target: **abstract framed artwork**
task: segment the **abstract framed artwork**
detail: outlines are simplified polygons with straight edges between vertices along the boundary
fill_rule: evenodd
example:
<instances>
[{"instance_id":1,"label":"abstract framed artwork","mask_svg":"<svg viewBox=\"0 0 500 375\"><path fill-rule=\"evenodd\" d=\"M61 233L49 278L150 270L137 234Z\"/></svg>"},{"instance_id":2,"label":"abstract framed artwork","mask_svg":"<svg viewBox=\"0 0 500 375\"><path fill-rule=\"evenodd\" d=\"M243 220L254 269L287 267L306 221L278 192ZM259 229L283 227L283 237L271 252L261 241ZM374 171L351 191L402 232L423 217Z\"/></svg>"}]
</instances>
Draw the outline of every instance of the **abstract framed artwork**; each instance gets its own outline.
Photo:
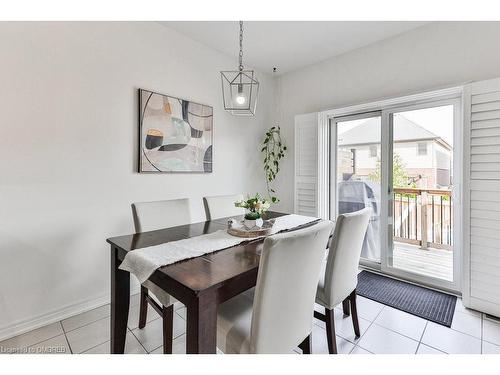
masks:
<instances>
[{"instance_id":1,"label":"abstract framed artwork","mask_svg":"<svg viewBox=\"0 0 500 375\"><path fill-rule=\"evenodd\" d=\"M212 173L213 124L213 108L210 106L146 90L139 89L139 172L173 173L178 172Z\"/></svg>"}]
</instances>

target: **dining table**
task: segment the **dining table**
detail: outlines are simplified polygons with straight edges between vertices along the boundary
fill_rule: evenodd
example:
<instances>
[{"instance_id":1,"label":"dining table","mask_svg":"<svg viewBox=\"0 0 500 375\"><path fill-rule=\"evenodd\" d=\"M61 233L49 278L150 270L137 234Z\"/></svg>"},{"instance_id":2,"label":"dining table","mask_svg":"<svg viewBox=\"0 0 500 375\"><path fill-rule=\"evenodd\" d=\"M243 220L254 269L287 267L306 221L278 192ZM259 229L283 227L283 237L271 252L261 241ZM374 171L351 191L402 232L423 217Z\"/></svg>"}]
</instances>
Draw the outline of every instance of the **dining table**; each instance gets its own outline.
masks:
<instances>
[{"instance_id":1,"label":"dining table","mask_svg":"<svg viewBox=\"0 0 500 375\"><path fill-rule=\"evenodd\" d=\"M216 354L217 316L218 305L256 285L260 256L263 246L264 238L246 240L236 246L208 253L198 257L188 259L158 268L148 279L187 307L186 328L186 353L191 354L201 353ZM107 239L111 249L111 336L110 341L111 353L124 353L130 300L130 272L118 269L128 252L139 249L207 234L226 229L230 218L241 220L243 216L229 217L111 238ZM279 212L267 212L265 219L272 219L288 214ZM317 224L315 221L289 230L295 230Z\"/></svg>"}]
</instances>

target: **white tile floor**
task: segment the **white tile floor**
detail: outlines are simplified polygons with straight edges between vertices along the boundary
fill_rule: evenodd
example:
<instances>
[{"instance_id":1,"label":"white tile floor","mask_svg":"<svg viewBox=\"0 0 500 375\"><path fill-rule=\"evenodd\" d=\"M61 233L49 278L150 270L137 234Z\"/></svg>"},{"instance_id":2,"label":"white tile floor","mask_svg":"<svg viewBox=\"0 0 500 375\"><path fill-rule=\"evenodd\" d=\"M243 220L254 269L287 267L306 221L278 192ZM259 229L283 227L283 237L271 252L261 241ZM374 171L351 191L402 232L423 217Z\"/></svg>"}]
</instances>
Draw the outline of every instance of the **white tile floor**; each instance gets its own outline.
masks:
<instances>
[{"instance_id":1,"label":"white tile floor","mask_svg":"<svg viewBox=\"0 0 500 375\"><path fill-rule=\"evenodd\" d=\"M467 353L500 354L500 323L478 312L465 309L458 299L452 328L447 328L359 296L358 309L360 320L361 338L355 339L351 318L344 316L340 307L335 310L335 321L338 350L342 354L399 353L433 354L456 353ZM109 353L109 304L84 313L4 341L0 343L0 353L71 353L102 354ZM125 349L126 353L151 354L162 354L161 319L153 309L148 310L148 323L144 329L137 329L139 297L135 295L131 299L128 329ZM185 307L179 304L176 308L174 318L174 333L173 352L177 354L185 353L186 338L185 331ZM328 353L324 322L315 319L313 331L313 354ZM295 350L300 353L300 349Z\"/></svg>"}]
</instances>

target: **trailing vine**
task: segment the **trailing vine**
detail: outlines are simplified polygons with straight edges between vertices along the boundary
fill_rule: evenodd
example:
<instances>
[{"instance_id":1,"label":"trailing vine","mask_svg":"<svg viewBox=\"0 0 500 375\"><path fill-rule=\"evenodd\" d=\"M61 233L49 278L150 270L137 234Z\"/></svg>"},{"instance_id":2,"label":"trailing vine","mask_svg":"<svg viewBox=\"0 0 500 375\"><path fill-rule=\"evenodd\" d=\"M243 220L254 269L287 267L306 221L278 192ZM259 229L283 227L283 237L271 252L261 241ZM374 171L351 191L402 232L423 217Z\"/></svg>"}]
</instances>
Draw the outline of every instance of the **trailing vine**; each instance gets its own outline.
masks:
<instances>
[{"instance_id":1,"label":"trailing vine","mask_svg":"<svg viewBox=\"0 0 500 375\"><path fill-rule=\"evenodd\" d=\"M280 132L280 126L273 126L266 132L261 151L264 155L264 170L266 174L266 183L268 195L273 203L279 202L279 200L275 195L275 191L271 186L280 170L280 161L285 155L287 148L282 142Z\"/></svg>"}]
</instances>

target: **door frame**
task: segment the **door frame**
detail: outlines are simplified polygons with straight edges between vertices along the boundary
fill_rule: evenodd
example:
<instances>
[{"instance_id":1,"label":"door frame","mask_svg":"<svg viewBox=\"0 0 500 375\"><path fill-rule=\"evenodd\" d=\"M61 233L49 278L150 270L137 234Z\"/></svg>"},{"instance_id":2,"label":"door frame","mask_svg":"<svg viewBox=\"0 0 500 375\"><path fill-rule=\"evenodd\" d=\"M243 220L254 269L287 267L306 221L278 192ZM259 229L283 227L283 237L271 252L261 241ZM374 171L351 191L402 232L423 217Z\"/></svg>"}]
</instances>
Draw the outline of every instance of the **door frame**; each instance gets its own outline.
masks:
<instances>
[{"instance_id":1,"label":"door frame","mask_svg":"<svg viewBox=\"0 0 500 375\"><path fill-rule=\"evenodd\" d=\"M320 129L327 129L326 136L318 138L318 144L328 151L328 155L324 152L318 152L318 158L326 158L327 162L323 164L327 170L319 171L328 175L328 183L318 184L318 194L329 197L328 211L330 216L336 213L336 189L331 189L332 184L336 184L336 149L337 141L336 126L331 126L337 122L339 117L356 116L362 116L371 113L382 112L381 125L381 208L380 212L381 228L381 263L363 259L359 262L361 266L381 272L391 276L458 294L461 292L462 260L461 236L456 234L461 233L463 213L463 146L464 142L463 125L463 86L457 86L438 90L400 97L323 111L318 116ZM455 228L453 236L454 266L454 278L453 282L428 277L401 270L387 269L387 257L388 251L384 251L382 246L387 245L392 238L392 229L389 225L390 202L389 197L392 193L392 186L389 190L390 173L392 175L392 162L388 159L392 152L392 123L392 113L397 112L404 108L428 108L441 105L436 103L455 103L454 123L453 170L454 176L452 197L454 206L454 212ZM388 160L391 165L389 170Z\"/></svg>"}]
</instances>

